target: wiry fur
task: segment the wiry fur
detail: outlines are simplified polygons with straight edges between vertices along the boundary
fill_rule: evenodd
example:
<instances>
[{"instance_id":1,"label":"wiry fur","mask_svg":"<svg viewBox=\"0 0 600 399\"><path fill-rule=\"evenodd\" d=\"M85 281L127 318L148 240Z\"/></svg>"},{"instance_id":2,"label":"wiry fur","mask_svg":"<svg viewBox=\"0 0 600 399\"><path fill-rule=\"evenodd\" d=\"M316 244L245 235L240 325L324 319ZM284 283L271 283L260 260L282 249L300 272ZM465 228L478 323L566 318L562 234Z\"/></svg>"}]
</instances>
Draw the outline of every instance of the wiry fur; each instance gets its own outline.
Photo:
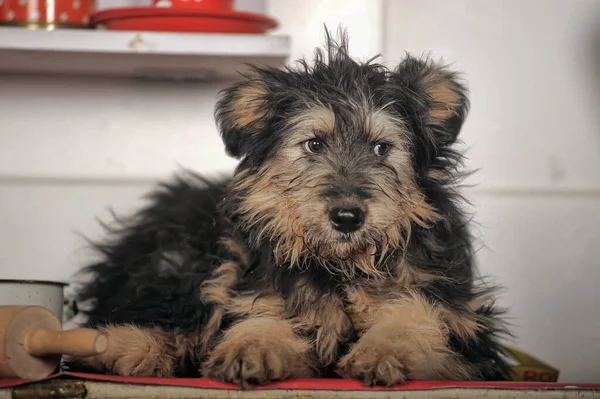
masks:
<instances>
[{"instance_id":1,"label":"wiry fur","mask_svg":"<svg viewBox=\"0 0 600 399\"><path fill-rule=\"evenodd\" d=\"M233 178L210 183L189 172L151 193L149 206L109 231L111 238L97 246L101 259L86 269L95 278L80 289L77 299L89 318L88 325L103 328L110 336L112 350L91 359L77 359L71 366L90 367L97 371L136 375L204 375L245 385L287 378L337 374L372 384L396 384L408 379L502 379L508 376L497 335L504 331L490 293L476 280L471 239L455 185L460 177L461 155L453 147L468 110L467 92L455 73L429 59L418 59L408 55L393 71L373 62L359 63L349 57L345 36L338 43L328 36L325 51L317 50L313 63L302 61L292 69L254 68L250 76L222 92L216 107L216 118L227 152L241 160ZM327 218L333 207L360 207L366 216L361 229L351 233L339 233ZM316 138L324 144L320 153L307 153L303 143ZM373 152L377 143L389 144L390 151L382 157Z\"/></svg>"}]
</instances>

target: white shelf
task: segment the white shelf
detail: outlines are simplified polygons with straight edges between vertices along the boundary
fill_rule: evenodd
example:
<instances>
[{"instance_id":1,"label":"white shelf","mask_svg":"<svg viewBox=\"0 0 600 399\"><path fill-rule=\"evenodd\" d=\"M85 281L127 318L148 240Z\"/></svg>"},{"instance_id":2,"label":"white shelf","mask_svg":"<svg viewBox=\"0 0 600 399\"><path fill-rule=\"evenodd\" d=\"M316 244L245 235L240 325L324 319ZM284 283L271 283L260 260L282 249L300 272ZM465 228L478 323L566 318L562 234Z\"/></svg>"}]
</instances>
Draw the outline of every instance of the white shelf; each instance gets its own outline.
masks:
<instances>
[{"instance_id":1,"label":"white shelf","mask_svg":"<svg viewBox=\"0 0 600 399\"><path fill-rule=\"evenodd\" d=\"M0 26L0 73L57 74L105 76L119 77L151 74L165 75L170 78L181 76L200 79L208 73L214 78L232 78L247 68L244 63L279 66L283 64L289 54L290 46L289 37L283 36L229 34L202 34L147 32L132 32L97 30L66 30L44 31Z\"/></svg>"}]
</instances>

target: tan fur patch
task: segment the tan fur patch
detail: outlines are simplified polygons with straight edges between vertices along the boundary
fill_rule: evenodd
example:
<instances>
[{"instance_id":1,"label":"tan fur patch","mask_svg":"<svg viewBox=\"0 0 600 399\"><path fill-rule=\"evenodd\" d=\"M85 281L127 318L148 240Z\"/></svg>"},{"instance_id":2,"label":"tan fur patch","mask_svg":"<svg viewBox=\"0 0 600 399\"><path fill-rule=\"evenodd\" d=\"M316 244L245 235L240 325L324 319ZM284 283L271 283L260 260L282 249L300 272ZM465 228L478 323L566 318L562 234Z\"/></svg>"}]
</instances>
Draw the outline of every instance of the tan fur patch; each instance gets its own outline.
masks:
<instances>
[{"instance_id":1,"label":"tan fur patch","mask_svg":"<svg viewBox=\"0 0 600 399\"><path fill-rule=\"evenodd\" d=\"M366 119L365 127L366 129L365 133L369 136L372 141L382 141L395 142L402 139L401 133L406 127L406 123L401 119L394 117L383 109L374 109L370 104L364 104L358 108L362 109L358 112ZM401 144L404 148L405 143Z\"/></svg>"},{"instance_id":2,"label":"tan fur patch","mask_svg":"<svg viewBox=\"0 0 600 399\"><path fill-rule=\"evenodd\" d=\"M237 262L230 261L222 264L214 271L211 279L204 281L200 289L201 300L205 303L212 304L214 308L209 320L203 331L203 341L207 346L220 329L223 316L225 315L229 301L231 297L231 290L239 280L240 268ZM202 347L203 351L208 347Z\"/></svg>"},{"instance_id":3,"label":"tan fur patch","mask_svg":"<svg viewBox=\"0 0 600 399\"><path fill-rule=\"evenodd\" d=\"M208 377L241 385L245 387L255 384L265 384L271 381L314 376L314 372L310 358L310 343L295 334L290 323L281 319L272 317L257 317L241 321L226 331L223 338L210 355L209 359L203 364L203 374Z\"/></svg>"},{"instance_id":4,"label":"tan fur patch","mask_svg":"<svg viewBox=\"0 0 600 399\"><path fill-rule=\"evenodd\" d=\"M304 135L306 140L307 139L313 138L315 132L319 132L321 134L329 134L333 132L335 127L335 115L332 109L323 105L318 106L314 106L310 109L291 118L288 123L288 128L294 130L297 136Z\"/></svg>"},{"instance_id":5,"label":"tan fur patch","mask_svg":"<svg viewBox=\"0 0 600 399\"><path fill-rule=\"evenodd\" d=\"M203 359L206 355L207 349L210 345L210 342L207 342L202 331L198 331L197 333L188 333L184 334L180 333L175 334L174 339L174 347L177 348L178 361L183 361L186 353L194 359Z\"/></svg>"},{"instance_id":6,"label":"tan fur patch","mask_svg":"<svg viewBox=\"0 0 600 399\"><path fill-rule=\"evenodd\" d=\"M248 247L243 243L239 241L229 237L222 239L222 242L232 255L236 256L243 265L248 265L250 261L250 251Z\"/></svg>"},{"instance_id":7,"label":"tan fur patch","mask_svg":"<svg viewBox=\"0 0 600 399\"><path fill-rule=\"evenodd\" d=\"M201 289L201 298L203 302L225 306L231 295L230 289L238 282L240 271L239 264L236 262L230 261L224 263L215 270L212 278L203 282Z\"/></svg>"},{"instance_id":8,"label":"tan fur patch","mask_svg":"<svg viewBox=\"0 0 600 399\"><path fill-rule=\"evenodd\" d=\"M477 334L481 332L482 326L480 318L474 312L466 310L462 311L455 311L444 307L441 314L448 327L461 339L465 341L476 338Z\"/></svg>"},{"instance_id":9,"label":"tan fur patch","mask_svg":"<svg viewBox=\"0 0 600 399\"><path fill-rule=\"evenodd\" d=\"M423 84L428 95L433 102L432 107L429 112L429 123L434 125L443 123L457 114L457 110L462 106L462 101L455 83L442 74L440 70L436 69L431 69L427 74L423 76Z\"/></svg>"},{"instance_id":10,"label":"tan fur patch","mask_svg":"<svg viewBox=\"0 0 600 399\"><path fill-rule=\"evenodd\" d=\"M284 177L289 169L275 162L265 166L255 175L249 176L244 172L240 172L234 179L234 190L238 191L247 190L247 194L243 198L238 210L246 215L248 225L264 223L264 227L257 235L257 239L268 237L275 245L274 252L277 262L289 261L294 264L305 250L303 239L303 228L296 207L295 202L283 194L285 190L285 183L292 177ZM254 245L259 245L257 241Z\"/></svg>"},{"instance_id":11,"label":"tan fur patch","mask_svg":"<svg viewBox=\"0 0 600 399\"><path fill-rule=\"evenodd\" d=\"M302 314L298 319L304 324L313 324L313 328L316 330L315 345L316 354L320 364L325 365L332 364L337 356L340 345L346 343L350 337L353 331L352 321L344 311L341 301L337 298L329 303L322 303L321 306L309 312Z\"/></svg>"},{"instance_id":12,"label":"tan fur patch","mask_svg":"<svg viewBox=\"0 0 600 399\"><path fill-rule=\"evenodd\" d=\"M234 99L231 104L231 109L233 113L233 126L239 128L247 127L260 120L266 116L266 111L263 106L266 100L266 97L268 93L266 87L261 83L257 81L252 81L238 89Z\"/></svg>"},{"instance_id":13,"label":"tan fur patch","mask_svg":"<svg viewBox=\"0 0 600 399\"><path fill-rule=\"evenodd\" d=\"M397 290L414 289L429 286L432 282L447 281L449 276L424 271L407 262L401 262L398 266L395 273L397 276L395 283L398 284Z\"/></svg>"},{"instance_id":14,"label":"tan fur patch","mask_svg":"<svg viewBox=\"0 0 600 399\"><path fill-rule=\"evenodd\" d=\"M414 293L392 301L386 302L370 315L367 319L368 328L354 347L339 363L339 373L346 378L358 378L368 384L375 383L389 385L400 383L406 380L441 379L461 380L470 378L473 373L448 346L448 328L443 319L439 308L429 303L418 294Z\"/></svg>"},{"instance_id":15,"label":"tan fur patch","mask_svg":"<svg viewBox=\"0 0 600 399\"><path fill-rule=\"evenodd\" d=\"M280 296L256 294L257 295L252 295L238 296L231 298L226 307L228 314L239 316L259 317L264 316L279 317L283 314L284 304L283 300Z\"/></svg>"},{"instance_id":16,"label":"tan fur patch","mask_svg":"<svg viewBox=\"0 0 600 399\"><path fill-rule=\"evenodd\" d=\"M164 377L170 377L174 375L175 364L181 357L185 349L176 345L173 336L157 328L141 328L130 325L101 327L99 330L107 335L109 344L108 348L101 354L86 358L81 360L99 372L107 372L125 376Z\"/></svg>"},{"instance_id":17,"label":"tan fur patch","mask_svg":"<svg viewBox=\"0 0 600 399\"><path fill-rule=\"evenodd\" d=\"M457 335L461 339L465 341L472 339L485 328L485 319L477 313L482 307L490 303L495 297L491 294L485 294L483 295L479 295L467 303L463 309L459 310L455 310L445 309L443 315L446 322L449 326ZM500 311L501 310L496 307L496 310Z\"/></svg>"},{"instance_id":18,"label":"tan fur patch","mask_svg":"<svg viewBox=\"0 0 600 399\"><path fill-rule=\"evenodd\" d=\"M316 335L314 344L317 357L321 365L329 365L334 361L340 344L348 341L354 329L350 319L345 311L343 302L339 296L330 294L324 296L303 281L299 281L292 296L286 303L286 314L291 322L295 331L302 335Z\"/></svg>"},{"instance_id":19,"label":"tan fur patch","mask_svg":"<svg viewBox=\"0 0 600 399\"><path fill-rule=\"evenodd\" d=\"M427 176L430 180L438 182L443 182L448 179L452 177L450 172L444 170L438 169L432 169L428 171Z\"/></svg>"}]
</instances>

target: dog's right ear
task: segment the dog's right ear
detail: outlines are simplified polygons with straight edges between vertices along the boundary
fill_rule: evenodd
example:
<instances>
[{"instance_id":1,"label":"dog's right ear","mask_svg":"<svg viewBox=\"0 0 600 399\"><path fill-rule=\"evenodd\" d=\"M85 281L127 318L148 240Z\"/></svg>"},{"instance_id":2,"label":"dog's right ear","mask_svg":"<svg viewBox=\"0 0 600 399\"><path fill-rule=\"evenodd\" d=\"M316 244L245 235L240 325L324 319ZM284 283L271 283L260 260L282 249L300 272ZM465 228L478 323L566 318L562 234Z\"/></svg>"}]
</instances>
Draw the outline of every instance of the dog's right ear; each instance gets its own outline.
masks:
<instances>
[{"instance_id":1,"label":"dog's right ear","mask_svg":"<svg viewBox=\"0 0 600 399\"><path fill-rule=\"evenodd\" d=\"M269 108L269 91L264 82L258 79L250 79L237 83L221 92L215 108L215 119L228 154L236 158L241 158L247 153L251 143L264 129L272 112Z\"/></svg>"}]
</instances>

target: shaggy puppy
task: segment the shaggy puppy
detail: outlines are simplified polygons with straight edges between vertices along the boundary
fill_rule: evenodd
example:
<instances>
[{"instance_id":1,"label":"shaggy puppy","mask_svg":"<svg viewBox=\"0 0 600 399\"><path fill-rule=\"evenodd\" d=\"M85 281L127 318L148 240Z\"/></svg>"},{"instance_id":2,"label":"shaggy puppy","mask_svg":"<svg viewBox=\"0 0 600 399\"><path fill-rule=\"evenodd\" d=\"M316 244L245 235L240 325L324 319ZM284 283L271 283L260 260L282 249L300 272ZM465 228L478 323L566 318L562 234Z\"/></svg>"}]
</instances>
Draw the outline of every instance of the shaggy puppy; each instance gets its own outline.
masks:
<instances>
[{"instance_id":1,"label":"shaggy puppy","mask_svg":"<svg viewBox=\"0 0 600 399\"><path fill-rule=\"evenodd\" d=\"M328 35L325 50L317 50L313 63L302 61L294 68L258 68L222 93L216 106L216 119L228 154L241 159L233 178L209 183L189 172L151 193L149 205L131 218L110 229L111 239L96 245L102 259L85 269L95 277L77 293L88 319L87 325L105 330L110 340L109 350L98 356L78 360L70 366L123 375L154 376L207 376L244 386L297 377L337 375L371 384L392 385L410 379L505 379L508 370L496 335L503 330L488 291L475 281L471 240L455 188L462 157L453 148L468 109L467 91L452 71L429 60L407 56L393 71L371 61L362 64L350 58L345 35L337 42Z\"/></svg>"}]
</instances>

